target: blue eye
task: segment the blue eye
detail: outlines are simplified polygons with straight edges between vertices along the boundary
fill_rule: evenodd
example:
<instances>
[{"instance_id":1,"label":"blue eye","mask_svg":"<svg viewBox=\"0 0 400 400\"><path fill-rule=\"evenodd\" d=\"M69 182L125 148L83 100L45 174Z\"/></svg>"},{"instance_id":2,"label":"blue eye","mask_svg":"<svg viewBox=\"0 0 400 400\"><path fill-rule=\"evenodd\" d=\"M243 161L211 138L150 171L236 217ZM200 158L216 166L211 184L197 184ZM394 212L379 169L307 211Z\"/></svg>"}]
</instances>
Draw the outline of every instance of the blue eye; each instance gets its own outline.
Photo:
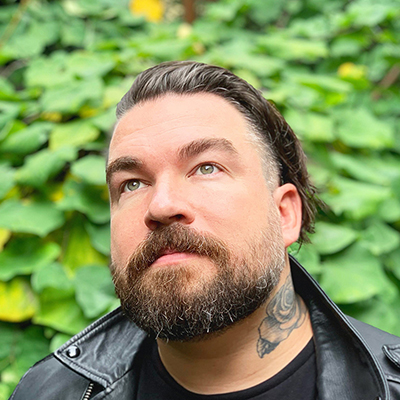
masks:
<instances>
[{"instance_id":1,"label":"blue eye","mask_svg":"<svg viewBox=\"0 0 400 400\"><path fill-rule=\"evenodd\" d=\"M137 190L143 186L143 184L140 180L134 179L126 182L123 186L123 192L132 192Z\"/></svg>"}]
</instances>

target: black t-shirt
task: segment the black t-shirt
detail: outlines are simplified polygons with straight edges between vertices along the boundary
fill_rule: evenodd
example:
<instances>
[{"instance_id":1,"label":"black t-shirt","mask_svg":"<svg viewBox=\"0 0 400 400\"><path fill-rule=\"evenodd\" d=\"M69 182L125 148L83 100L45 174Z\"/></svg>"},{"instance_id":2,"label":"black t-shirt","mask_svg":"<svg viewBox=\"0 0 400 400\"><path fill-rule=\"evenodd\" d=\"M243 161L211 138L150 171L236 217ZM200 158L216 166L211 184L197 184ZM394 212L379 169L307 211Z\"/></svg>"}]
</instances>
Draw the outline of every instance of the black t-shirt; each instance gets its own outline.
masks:
<instances>
[{"instance_id":1,"label":"black t-shirt","mask_svg":"<svg viewBox=\"0 0 400 400\"><path fill-rule=\"evenodd\" d=\"M312 339L297 357L276 375L264 382L248 389L242 390L236 392L212 395L204 395L196 394L187 390L177 383L166 370L161 361L155 343L152 349L152 354L143 361L143 365L139 379L138 392L138 399L141 400L284 400L316 400L316 374L315 351Z\"/></svg>"}]
</instances>

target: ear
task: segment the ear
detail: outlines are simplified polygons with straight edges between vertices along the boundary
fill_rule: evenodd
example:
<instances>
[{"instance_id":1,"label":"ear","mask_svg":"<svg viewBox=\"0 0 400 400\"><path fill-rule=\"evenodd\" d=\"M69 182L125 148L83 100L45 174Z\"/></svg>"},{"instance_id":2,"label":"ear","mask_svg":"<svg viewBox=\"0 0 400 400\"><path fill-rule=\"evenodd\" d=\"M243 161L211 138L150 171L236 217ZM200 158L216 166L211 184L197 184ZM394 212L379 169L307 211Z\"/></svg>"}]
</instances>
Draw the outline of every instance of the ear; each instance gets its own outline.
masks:
<instances>
[{"instance_id":1,"label":"ear","mask_svg":"<svg viewBox=\"0 0 400 400\"><path fill-rule=\"evenodd\" d=\"M300 196L296 188L293 184L287 183L277 188L274 192L274 199L280 216L283 240L286 248L296 241L298 238L300 233L302 218L302 204Z\"/></svg>"}]
</instances>

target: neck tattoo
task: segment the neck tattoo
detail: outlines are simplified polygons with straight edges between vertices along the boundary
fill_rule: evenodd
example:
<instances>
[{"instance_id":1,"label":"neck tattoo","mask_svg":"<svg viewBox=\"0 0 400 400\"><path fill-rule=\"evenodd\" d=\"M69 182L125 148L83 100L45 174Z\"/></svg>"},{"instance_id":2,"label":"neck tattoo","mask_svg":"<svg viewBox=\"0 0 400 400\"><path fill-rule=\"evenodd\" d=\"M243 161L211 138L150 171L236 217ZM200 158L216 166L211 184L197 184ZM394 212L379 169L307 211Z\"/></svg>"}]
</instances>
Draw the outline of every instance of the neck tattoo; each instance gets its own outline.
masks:
<instances>
[{"instance_id":1,"label":"neck tattoo","mask_svg":"<svg viewBox=\"0 0 400 400\"><path fill-rule=\"evenodd\" d=\"M286 340L292 331L298 328L304 323L307 313L307 309L294 290L290 274L284 284L268 304L266 308L266 316L261 323L258 329L259 333L259 337L257 345L257 351L260 358L267 354L271 353L282 341Z\"/></svg>"}]
</instances>

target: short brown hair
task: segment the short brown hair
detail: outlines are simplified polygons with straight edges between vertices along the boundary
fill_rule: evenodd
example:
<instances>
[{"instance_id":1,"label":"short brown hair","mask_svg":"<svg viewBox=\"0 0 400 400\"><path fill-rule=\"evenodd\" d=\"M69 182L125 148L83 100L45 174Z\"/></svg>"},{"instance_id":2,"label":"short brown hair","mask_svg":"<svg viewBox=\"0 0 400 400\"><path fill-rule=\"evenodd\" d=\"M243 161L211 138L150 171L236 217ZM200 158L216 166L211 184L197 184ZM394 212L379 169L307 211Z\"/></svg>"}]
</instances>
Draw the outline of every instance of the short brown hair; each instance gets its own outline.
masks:
<instances>
[{"instance_id":1,"label":"short brown hair","mask_svg":"<svg viewBox=\"0 0 400 400\"><path fill-rule=\"evenodd\" d=\"M309 241L307 234L314 232L314 221L318 200L315 194L316 190L310 181L306 166L306 157L299 141L291 128L273 104L267 101L260 92L248 83L231 72L221 67L190 61L173 61L159 64L140 73L129 90L118 103L116 112L118 120L128 111L139 103L157 98L168 93L181 94L210 93L220 96L236 107L246 119L255 132L262 140L266 154L278 171L281 184L291 183L296 186L302 201L302 225L299 239L299 243Z\"/></svg>"}]
</instances>

